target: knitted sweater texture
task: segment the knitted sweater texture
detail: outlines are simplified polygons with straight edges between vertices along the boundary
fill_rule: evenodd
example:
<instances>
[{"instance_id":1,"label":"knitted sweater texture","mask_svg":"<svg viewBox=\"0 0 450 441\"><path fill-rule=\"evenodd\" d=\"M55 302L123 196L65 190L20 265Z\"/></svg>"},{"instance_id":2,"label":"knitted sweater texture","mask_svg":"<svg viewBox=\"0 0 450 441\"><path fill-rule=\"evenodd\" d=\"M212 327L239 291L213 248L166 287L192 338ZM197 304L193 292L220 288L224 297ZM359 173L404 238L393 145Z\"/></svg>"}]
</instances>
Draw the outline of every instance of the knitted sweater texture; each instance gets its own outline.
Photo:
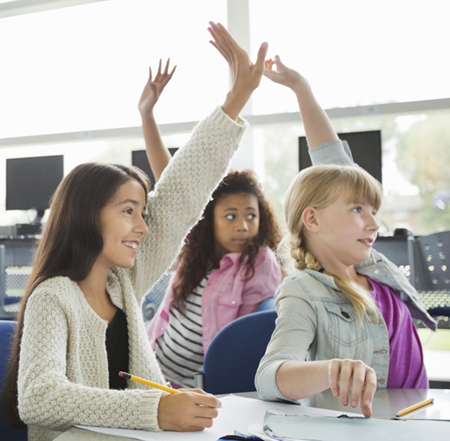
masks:
<instances>
[{"instance_id":1,"label":"knitted sweater texture","mask_svg":"<svg viewBox=\"0 0 450 441\"><path fill-rule=\"evenodd\" d=\"M108 324L91 309L77 283L66 277L55 277L41 283L31 295L26 306L24 327L21 344L18 387L20 416L28 426L28 441L51 441L63 431L76 424L154 430L159 430L157 414L161 391L129 381L127 391L109 390L108 367L105 339ZM232 121L219 107L197 126L186 146L179 150L150 195L147 206L149 231L141 243L132 269L112 268L108 277L107 290L113 303L124 311L127 317L129 340L129 368L134 375L161 383L165 381L147 338L141 311L141 301L150 288L164 273L177 257L186 234L198 220L213 191L226 173L232 156L246 127L246 123Z\"/></svg>"}]
</instances>

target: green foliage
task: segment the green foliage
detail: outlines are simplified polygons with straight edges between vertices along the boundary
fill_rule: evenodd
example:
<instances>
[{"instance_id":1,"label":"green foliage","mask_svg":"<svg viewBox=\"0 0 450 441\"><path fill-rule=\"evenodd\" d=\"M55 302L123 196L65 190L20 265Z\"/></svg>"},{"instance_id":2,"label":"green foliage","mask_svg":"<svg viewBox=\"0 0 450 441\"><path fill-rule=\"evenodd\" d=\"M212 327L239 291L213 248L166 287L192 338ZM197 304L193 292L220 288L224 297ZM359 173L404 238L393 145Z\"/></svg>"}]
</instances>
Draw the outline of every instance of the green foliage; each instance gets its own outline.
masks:
<instances>
[{"instance_id":1,"label":"green foliage","mask_svg":"<svg viewBox=\"0 0 450 441\"><path fill-rule=\"evenodd\" d=\"M409 181L418 186L423 203L419 221L424 231L431 232L450 229L450 206L442 211L436 210L432 205L433 195L439 190L450 189L450 131L449 116L440 112L438 116L431 114L424 119L413 124L408 131L399 135L397 148L398 154L398 167Z\"/></svg>"}]
</instances>

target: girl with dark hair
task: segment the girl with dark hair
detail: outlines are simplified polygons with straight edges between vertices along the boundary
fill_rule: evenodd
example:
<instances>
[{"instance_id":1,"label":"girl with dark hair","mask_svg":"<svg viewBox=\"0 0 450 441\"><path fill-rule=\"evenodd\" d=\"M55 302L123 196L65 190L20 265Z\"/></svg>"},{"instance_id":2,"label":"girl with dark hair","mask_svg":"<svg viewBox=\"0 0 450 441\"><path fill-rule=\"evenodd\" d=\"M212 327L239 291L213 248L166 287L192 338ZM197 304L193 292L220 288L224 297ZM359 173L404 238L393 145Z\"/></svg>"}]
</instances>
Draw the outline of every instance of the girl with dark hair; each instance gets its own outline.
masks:
<instances>
[{"instance_id":1,"label":"girl with dark hair","mask_svg":"<svg viewBox=\"0 0 450 441\"><path fill-rule=\"evenodd\" d=\"M219 401L213 396L197 390L171 394L118 377L118 371L128 371L137 376L163 384L165 380L146 336L141 310L141 302L148 289L161 277L177 256L184 237L198 220L212 193L226 172L231 158L247 125L237 116L260 82L263 71L267 44L261 45L256 63L251 63L247 53L241 49L223 26L211 22L209 30L217 46L228 52L230 68L235 71L234 84L223 105L217 108L197 126L191 138L167 169L154 192L148 193L148 184L139 170L118 165L85 163L72 170L61 183L52 199L50 215L41 239L19 316L2 406L10 421L18 426L28 424L28 440L52 440L72 425L94 425L151 430L195 431L210 427L218 413Z\"/></svg>"},{"instance_id":2,"label":"girl with dark hair","mask_svg":"<svg viewBox=\"0 0 450 441\"><path fill-rule=\"evenodd\" d=\"M164 298L155 316L150 323L147 332L165 377L175 386L194 387L194 372L202 371L204 355L211 341L218 331L234 319L254 312L259 304L269 298L273 298L282 278L278 262L272 250L276 248L280 239L280 232L272 211L252 171L230 172L215 191L204 212L203 217L186 238L175 273L170 282Z\"/></svg>"},{"instance_id":3,"label":"girl with dark hair","mask_svg":"<svg viewBox=\"0 0 450 441\"><path fill-rule=\"evenodd\" d=\"M211 341L218 331L234 319L253 312L261 302L274 296L282 277L277 260L272 250L276 248L281 236L274 214L253 172L247 170L230 172L212 195L212 199L206 207L201 221L190 231L178 260L178 264L162 302L147 330L149 339L154 349L164 375L176 387L194 387L194 372L202 371L204 355ZM146 140L148 158L156 177L165 176L162 172L169 162L170 156L162 143L153 114L153 109L164 88L171 79L175 68L170 71L168 60L163 71L160 66L154 79L150 78L142 96L139 107L144 121L152 121L152 126L148 128Z\"/></svg>"}]
</instances>

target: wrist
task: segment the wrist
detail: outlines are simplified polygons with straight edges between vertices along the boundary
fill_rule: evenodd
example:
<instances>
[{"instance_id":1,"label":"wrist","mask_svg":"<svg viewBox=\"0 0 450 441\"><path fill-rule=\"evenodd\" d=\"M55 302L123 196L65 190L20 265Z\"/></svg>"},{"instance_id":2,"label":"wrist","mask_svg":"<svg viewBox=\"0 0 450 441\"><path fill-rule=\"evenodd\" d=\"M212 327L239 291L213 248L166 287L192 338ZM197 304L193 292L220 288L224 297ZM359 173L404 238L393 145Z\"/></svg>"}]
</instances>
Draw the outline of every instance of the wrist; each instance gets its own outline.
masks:
<instances>
[{"instance_id":1,"label":"wrist","mask_svg":"<svg viewBox=\"0 0 450 441\"><path fill-rule=\"evenodd\" d=\"M233 88L227 95L225 100L222 106L222 110L231 118L234 120L238 119L240 113L248 101L251 96L252 91L235 89Z\"/></svg>"}]
</instances>

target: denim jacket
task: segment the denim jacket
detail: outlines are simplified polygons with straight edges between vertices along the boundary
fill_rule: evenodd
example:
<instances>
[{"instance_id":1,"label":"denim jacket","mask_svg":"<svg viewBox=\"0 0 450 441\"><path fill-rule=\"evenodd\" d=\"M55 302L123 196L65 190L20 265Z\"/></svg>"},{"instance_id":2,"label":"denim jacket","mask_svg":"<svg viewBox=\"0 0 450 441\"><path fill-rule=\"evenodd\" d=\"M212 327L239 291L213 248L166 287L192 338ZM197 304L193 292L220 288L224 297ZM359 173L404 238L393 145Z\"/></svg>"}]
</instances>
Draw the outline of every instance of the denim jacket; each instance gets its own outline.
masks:
<instances>
[{"instance_id":1,"label":"denim jacket","mask_svg":"<svg viewBox=\"0 0 450 441\"><path fill-rule=\"evenodd\" d=\"M277 292L276 305L278 316L275 330L256 374L255 383L259 396L266 400L287 399L280 392L276 384L276 373L281 364L290 360L324 360L336 358L360 359L376 371L379 388L386 388L389 366L389 339L387 327L381 316L373 322L364 317L363 326L359 325L356 311L349 299L336 286L333 278L313 270L296 270L284 279ZM385 256L373 249L368 260L355 266L358 273L367 276L392 288L408 306L412 316L421 320L432 329L436 329L436 323L423 306L416 291L395 264L389 261ZM346 151L349 147L344 143L337 141L314 148L319 158L312 156L314 164L330 161L320 161L321 155L327 160L332 157L332 163L345 164L352 164L351 158Z\"/></svg>"}]
</instances>

